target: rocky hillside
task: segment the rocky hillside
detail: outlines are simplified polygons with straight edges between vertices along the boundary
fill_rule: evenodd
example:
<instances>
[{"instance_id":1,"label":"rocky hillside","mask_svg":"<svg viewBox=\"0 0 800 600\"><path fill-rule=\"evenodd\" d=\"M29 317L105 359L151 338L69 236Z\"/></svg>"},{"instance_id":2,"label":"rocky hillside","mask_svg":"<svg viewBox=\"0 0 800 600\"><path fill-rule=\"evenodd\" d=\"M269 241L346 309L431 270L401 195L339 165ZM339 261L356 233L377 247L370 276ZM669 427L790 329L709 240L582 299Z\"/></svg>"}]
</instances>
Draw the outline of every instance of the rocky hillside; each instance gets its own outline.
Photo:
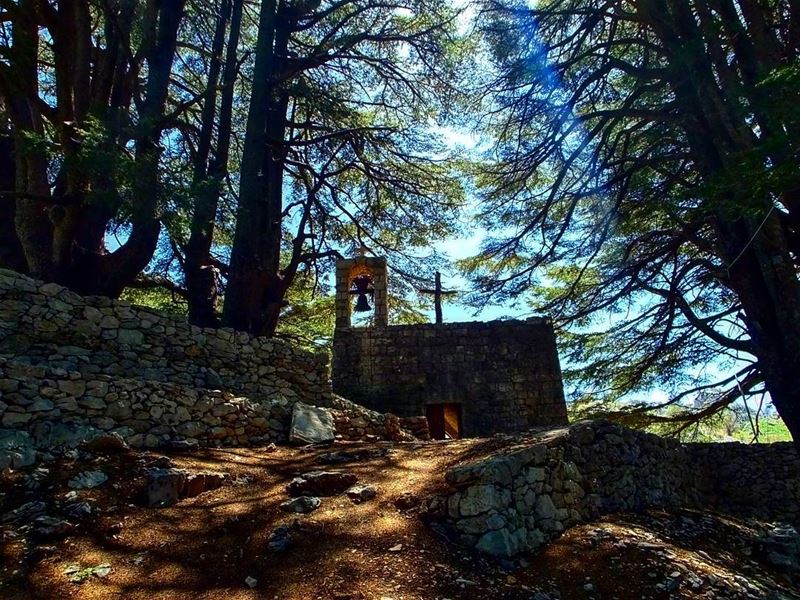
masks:
<instances>
[{"instance_id":1,"label":"rocky hillside","mask_svg":"<svg viewBox=\"0 0 800 600\"><path fill-rule=\"evenodd\" d=\"M304 600L404 600L485 599L489 600L712 599L727 600L800 598L800 537L793 525L696 509L644 510L611 514L571 527L535 553L523 552L510 559L491 558L462 545L457 533L425 512L431 498L454 493L442 474L498 459L516 440L497 438L451 442L359 443L339 442L328 448L199 449L190 453L129 451L109 443L84 446L34 467L0 476L0 598L171 599L210 598Z\"/></svg>"}]
</instances>

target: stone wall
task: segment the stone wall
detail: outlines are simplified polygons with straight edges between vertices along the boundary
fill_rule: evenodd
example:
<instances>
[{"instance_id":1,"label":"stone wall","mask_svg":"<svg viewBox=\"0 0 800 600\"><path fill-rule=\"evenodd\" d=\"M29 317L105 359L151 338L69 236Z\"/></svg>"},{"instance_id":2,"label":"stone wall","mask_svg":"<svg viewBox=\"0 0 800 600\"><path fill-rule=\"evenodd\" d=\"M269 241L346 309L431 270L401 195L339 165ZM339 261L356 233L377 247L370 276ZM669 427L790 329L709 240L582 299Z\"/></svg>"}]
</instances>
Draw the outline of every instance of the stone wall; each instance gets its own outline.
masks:
<instances>
[{"instance_id":1,"label":"stone wall","mask_svg":"<svg viewBox=\"0 0 800 600\"><path fill-rule=\"evenodd\" d=\"M0 357L0 422L4 428L30 432L37 447L62 445L53 436L53 430L64 431L64 435L91 436L92 430L116 433L131 446L152 448L167 446L176 441L187 442L192 445L243 446L288 442L293 402L280 395L256 401L227 392L156 381L96 375L85 376L81 373L30 365ZM329 409L336 424L336 434L339 439L360 440L372 436L376 439L413 439L401 426L398 417L376 413L340 398L334 398Z\"/></svg>"},{"instance_id":2,"label":"stone wall","mask_svg":"<svg viewBox=\"0 0 800 600\"><path fill-rule=\"evenodd\" d=\"M394 326L370 328L337 327L334 339L333 384L335 392L380 412L393 412L404 417L426 414L426 404L461 403L464 436L480 436L500 432L521 431L534 426L566 423L566 413L560 369L552 326L547 319L537 318L524 321L497 321L485 323L466 323Z\"/></svg>"},{"instance_id":3,"label":"stone wall","mask_svg":"<svg viewBox=\"0 0 800 600\"><path fill-rule=\"evenodd\" d=\"M414 439L405 428L425 428L424 419L405 423L391 415L384 415L332 395L325 355L315 356L279 340L256 338L234 331L197 328L178 318L100 297L81 297L57 285L41 283L16 273L0 270L0 468L22 466L35 460L35 448L70 447L101 432L114 432L131 446L153 448L178 444L236 446L286 442L289 438L292 409L298 401L330 410L338 439Z\"/></svg>"},{"instance_id":4,"label":"stone wall","mask_svg":"<svg viewBox=\"0 0 800 600\"><path fill-rule=\"evenodd\" d=\"M13 272L0 269L0 356L35 365L44 365L91 378L100 375L157 382L166 382L195 388L218 389L255 400L276 396L318 405L329 405L331 394L325 354L316 356L277 339L256 338L228 329L197 328L178 318L103 297L81 297L56 284L44 284Z\"/></svg>"},{"instance_id":5,"label":"stone wall","mask_svg":"<svg viewBox=\"0 0 800 600\"><path fill-rule=\"evenodd\" d=\"M402 422L395 414L383 414L365 408L335 395L330 410L334 420L336 433L343 439L351 440L374 439L387 439L397 441L410 441L416 439L410 432L407 424Z\"/></svg>"},{"instance_id":6,"label":"stone wall","mask_svg":"<svg viewBox=\"0 0 800 600\"><path fill-rule=\"evenodd\" d=\"M537 549L569 527L592 519L601 514L655 508L700 508L798 523L800 519L800 458L792 444L744 445L739 443L686 445L605 422L594 422L551 431L525 439L484 460L450 469L445 476L450 490L430 501L427 516L444 522L461 543L496 557L509 557Z\"/></svg>"},{"instance_id":7,"label":"stone wall","mask_svg":"<svg viewBox=\"0 0 800 600\"><path fill-rule=\"evenodd\" d=\"M38 440L46 441L54 427L87 425L98 430L118 433L130 446L155 448L179 440L202 445L219 445L230 446L287 441L292 402L278 395L256 402L246 397L236 397L232 393L158 381L96 375L86 376L80 372L29 365L0 357L0 421L3 427L28 431Z\"/></svg>"}]
</instances>

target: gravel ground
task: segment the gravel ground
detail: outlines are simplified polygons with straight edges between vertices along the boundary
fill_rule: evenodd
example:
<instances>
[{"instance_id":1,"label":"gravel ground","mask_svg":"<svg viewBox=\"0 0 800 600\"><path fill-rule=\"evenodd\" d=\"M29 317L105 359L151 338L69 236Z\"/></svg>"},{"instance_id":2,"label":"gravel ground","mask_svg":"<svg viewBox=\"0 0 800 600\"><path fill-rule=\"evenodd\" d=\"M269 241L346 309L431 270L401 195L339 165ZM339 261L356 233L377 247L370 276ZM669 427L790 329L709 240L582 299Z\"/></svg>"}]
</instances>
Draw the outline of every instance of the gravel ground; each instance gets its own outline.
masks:
<instances>
[{"instance_id":1,"label":"gravel ground","mask_svg":"<svg viewBox=\"0 0 800 600\"><path fill-rule=\"evenodd\" d=\"M446 443L395 444L337 444L335 448L309 450L292 448L204 450L189 455L140 453L102 456L76 453L0 479L0 598L174 599L189 598L240 598L356 600L515 599L540 600L666 598L775 599L800 598L794 535L768 524L688 511L609 516L595 523L574 528L541 552L513 564L497 564L459 549L421 520L415 508L401 510L394 504L399 497L421 499L443 486L442 472L450 465L488 453L497 441L465 440ZM146 508L136 503L137 474L150 465L169 464L191 470L222 471L231 475L225 485L167 508ZM320 509L303 516L278 509L288 497L284 488L295 475L323 468L350 472L377 489L377 497L356 504L343 495L322 498ZM322 467L319 455L341 449L375 451L359 461ZM98 471L109 478L93 489L70 490L69 481L78 474ZM776 555L774 539L789 540L790 548Z\"/></svg>"}]
</instances>

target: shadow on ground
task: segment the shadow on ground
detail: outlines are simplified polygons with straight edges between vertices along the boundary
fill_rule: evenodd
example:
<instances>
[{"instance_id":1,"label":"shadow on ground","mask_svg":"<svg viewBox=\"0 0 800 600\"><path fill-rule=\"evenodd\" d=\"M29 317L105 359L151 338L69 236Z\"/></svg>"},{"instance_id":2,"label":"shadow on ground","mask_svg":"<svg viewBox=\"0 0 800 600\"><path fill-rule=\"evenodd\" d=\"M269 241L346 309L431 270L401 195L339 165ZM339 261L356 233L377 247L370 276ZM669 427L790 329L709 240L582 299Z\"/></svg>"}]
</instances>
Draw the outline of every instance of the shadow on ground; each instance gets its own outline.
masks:
<instances>
[{"instance_id":1,"label":"shadow on ground","mask_svg":"<svg viewBox=\"0 0 800 600\"><path fill-rule=\"evenodd\" d=\"M79 471L97 467L110 475L108 485L79 494L94 507L94 514L69 537L60 540L29 540L8 526L3 529L0 598L174 599L189 598L366 599L423 600L451 598L511 599L554 598L795 598L791 579L769 567L744 544L750 525L718 516L686 512L615 516L574 529L513 572L457 548L426 527L414 510L403 512L394 507L394 500L407 491L421 498L441 488L443 471L452 464L487 454L499 446L492 440L463 440L450 443L351 445L347 448L392 447L386 457L332 467L316 463L318 455L329 450L277 449L219 449L171 457L176 466L190 469L227 471L233 476L231 484L160 510L131 505L129 482L134 456L96 460L95 465L71 460L50 467L48 502L64 498L66 480ZM307 516L288 515L277 506L288 497L283 489L295 474L322 469L347 470L379 489L377 498L357 506L344 496L324 498L320 509ZM104 578L93 576L80 584L70 582L63 570L69 565L91 566L110 563L112 572ZM269 552L268 537L281 525L289 526L293 543L284 553ZM15 490L3 500L3 512L32 497L22 491L23 479L2 482Z\"/></svg>"}]
</instances>

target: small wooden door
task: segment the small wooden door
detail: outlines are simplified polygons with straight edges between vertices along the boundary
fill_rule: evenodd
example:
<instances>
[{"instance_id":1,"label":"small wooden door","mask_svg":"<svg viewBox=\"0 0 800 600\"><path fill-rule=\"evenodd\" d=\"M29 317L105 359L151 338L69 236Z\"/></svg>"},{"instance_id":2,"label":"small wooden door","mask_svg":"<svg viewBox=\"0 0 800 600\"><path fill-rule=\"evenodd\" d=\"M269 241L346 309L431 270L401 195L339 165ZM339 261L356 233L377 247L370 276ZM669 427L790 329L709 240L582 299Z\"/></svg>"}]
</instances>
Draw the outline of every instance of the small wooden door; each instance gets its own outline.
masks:
<instances>
[{"instance_id":1,"label":"small wooden door","mask_svg":"<svg viewBox=\"0 0 800 600\"><path fill-rule=\"evenodd\" d=\"M426 414L428 421L430 431L432 439L459 439L462 434L461 411L461 405L457 403L445 403L441 404L430 404L426 406Z\"/></svg>"}]
</instances>

